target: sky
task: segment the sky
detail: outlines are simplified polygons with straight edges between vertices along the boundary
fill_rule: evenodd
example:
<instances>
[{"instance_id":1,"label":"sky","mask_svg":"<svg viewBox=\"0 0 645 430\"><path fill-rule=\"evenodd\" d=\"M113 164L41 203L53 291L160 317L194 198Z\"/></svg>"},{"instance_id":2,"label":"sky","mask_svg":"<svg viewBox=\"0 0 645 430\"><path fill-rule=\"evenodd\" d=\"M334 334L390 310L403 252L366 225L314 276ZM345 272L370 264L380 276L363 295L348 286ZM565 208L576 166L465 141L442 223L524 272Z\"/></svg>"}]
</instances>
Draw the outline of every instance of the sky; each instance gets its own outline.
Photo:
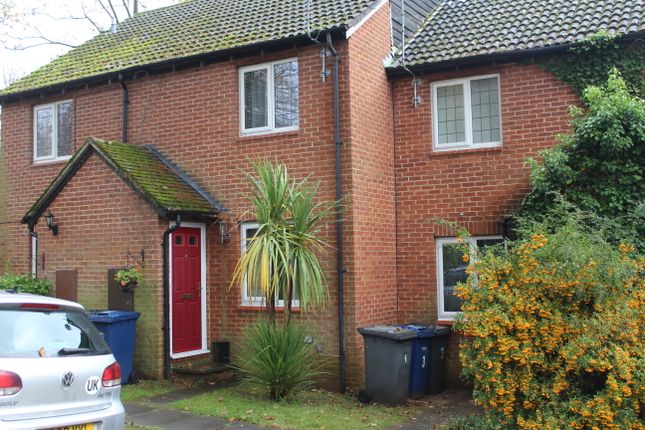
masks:
<instances>
[{"instance_id":1,"label":"sky","mask_svg":"<svg viewBox=\"0 0 645 430\"><path fill-rule=\"evenodd\" d=\"M83 18L84 12L101 28L107 30L111 24L111 19L102 9L98 0L51 0L47 2L40 0L0 0L0 7L10 11L12 19L7 22L0 21L0 89L9 82L25 75L48 63L53 59L68 51L71 47L47 42L41 36L51 41L74 45L78 45L94 36L98 31L87 19ZM139 10L148 10L169 5L178 2L178 0L139 0ZM132 4L132 0L113 0L117 14L122 17L126 17L125 10L122 5L122 1ZM102 0L106 6L108 0Z\"/></svg>"}]
</instances>

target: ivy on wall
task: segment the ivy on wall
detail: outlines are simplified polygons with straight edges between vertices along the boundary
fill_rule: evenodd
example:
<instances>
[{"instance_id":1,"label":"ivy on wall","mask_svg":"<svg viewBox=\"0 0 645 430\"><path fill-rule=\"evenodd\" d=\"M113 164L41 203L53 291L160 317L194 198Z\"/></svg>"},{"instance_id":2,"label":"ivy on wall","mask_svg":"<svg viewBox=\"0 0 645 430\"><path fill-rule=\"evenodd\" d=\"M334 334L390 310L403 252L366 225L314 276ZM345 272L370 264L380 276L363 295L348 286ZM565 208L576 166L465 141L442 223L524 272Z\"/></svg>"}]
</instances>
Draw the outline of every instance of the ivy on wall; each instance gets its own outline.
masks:
<instances>
[{"instance_id":1,"label":"ivy on wall","mask_svg":"<svg viewBox=\"0 0 645 430\"><path fill-rule=\"evenodd\" d=\"M555 75L557 79L570 85L578 95L582 95L584 90L589 86L602 86L606 81L610 71L614 68L618 70L625 81L628 89L631 94L640 98L645 98L645 40L638 40L618 43L616 39L617 34L601 31L588 37L583 41L570 48L566 54L551 57L541 62L541 66Z\"/></svg>"},{"instance_id":2,"label":"ivy on wall","mask_svg":"<svg viewBox=\"0 0 645 430\"><path fill-rule=\"evenodd\" d=\"M645 252L645 144L645 101L629 93L626 82L615 68L610 73L605 86L590 86L583 91L582 100L587 108L572 107L572 134L560 136L561 144L540 152L541 161L529 160L531 168L531 191L526 195L522 204L522 212L526 218L539 219L553 207L559 196L586 212L597 215L598 220L591 220L600 229L604 229L612 242L634 243L640 252Z\"/></svg>"}]
</instances>

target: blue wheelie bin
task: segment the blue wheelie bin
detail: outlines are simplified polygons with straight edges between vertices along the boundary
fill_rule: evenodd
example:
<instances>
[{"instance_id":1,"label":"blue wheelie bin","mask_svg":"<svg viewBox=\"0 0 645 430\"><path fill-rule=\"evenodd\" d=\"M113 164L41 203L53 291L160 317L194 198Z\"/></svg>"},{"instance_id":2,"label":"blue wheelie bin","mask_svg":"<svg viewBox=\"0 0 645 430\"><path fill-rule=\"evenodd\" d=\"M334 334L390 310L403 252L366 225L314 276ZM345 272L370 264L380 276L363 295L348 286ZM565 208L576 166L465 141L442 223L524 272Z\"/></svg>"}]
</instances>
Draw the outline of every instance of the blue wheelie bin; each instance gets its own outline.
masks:
<instances>
[{"instance_id":1,"label":"blue wheelie bin","mask_svg":"<svg viewBox=\"0 0 645 430\"><path fill-rule=\"evenodd\" d=\"M415 399L423 397L426 393L433 394L443 391L443 381L445 378L445 373L443 367L443 351L445 348L445 340L440 338L450 333L450 328L436 325L422 325L413 323L399 326L407 330L415 332L417 336L412 343L410 375L409 386L409 397Z\"/></svg>"},{"instance_id":2,"label":"blue wheelie bin","mask_svg":"<svg viewBox=\"0 0 645 430\"><path fill-rule=\"evenodd\" d=\"M95 311L89 312L88 317L103 335L108 345L111 349L122 370L122 384L130 383L133 372L134 352L135 344L136 322L140 315L140 312L109 310L105 311Z\"/></svg>"}]
</instances>

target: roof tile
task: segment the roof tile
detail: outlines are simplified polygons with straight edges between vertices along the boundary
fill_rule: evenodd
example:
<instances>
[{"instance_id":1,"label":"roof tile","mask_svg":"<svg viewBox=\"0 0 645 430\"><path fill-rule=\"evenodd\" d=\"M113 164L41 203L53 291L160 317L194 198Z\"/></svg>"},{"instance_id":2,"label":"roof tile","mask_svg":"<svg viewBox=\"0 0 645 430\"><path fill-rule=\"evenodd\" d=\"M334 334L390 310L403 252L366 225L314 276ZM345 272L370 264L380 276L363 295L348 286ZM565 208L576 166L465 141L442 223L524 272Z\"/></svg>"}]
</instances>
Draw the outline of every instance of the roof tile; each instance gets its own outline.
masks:
<instances>
[{"instance_id":1,"label":"roof tile","mask_svg":"<svg viewBox=\"0 0 645 430\"><path fill-rule=\"evenodd\" d=\"M9 95L116 72L126 69L235 48L258 43L274 41L307 34L308 29L332 29L350 25L375 0L318 0L310 2L306 0L190 0L175 5L140 13L120 24L116 33L104 32L1 91L0 95Z\"/></svg>"},{"instance_id":2,"label":"roof tile","mask_svg":"<svg viewBox=\"0 0 645 430\"><path fill-rule=\"evenodd\" d=\"M459 60L482 55L504 53L574 43L601 30L619 34L625 34L645 31L645 0L451 0L444 0L411 40L406 48L406 65L411 66Z\"/></svg>"}]
</instances>

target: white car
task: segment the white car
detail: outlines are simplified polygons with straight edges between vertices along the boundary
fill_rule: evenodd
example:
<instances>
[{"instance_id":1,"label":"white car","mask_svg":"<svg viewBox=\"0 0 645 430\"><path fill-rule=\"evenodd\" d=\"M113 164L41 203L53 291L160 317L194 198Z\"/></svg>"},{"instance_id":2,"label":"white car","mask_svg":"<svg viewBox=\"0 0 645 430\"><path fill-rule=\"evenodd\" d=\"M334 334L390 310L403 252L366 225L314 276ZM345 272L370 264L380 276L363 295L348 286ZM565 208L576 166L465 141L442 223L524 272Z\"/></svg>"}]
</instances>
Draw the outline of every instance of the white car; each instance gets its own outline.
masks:
<instances>
[{"instance_id":1,"label":"white car","mask_svg":"<svg viewBox=\"0 0 645 430\"><path fill-rule=\"evenodd\" d=\"M48 297L5 291L0 291L0 429L20 430L24 429L87 430L120 430L124 428L125 412L120 399L121 369L101 334L89 320L83 307L77 303Z\"/></svg>"}]
</instances>

